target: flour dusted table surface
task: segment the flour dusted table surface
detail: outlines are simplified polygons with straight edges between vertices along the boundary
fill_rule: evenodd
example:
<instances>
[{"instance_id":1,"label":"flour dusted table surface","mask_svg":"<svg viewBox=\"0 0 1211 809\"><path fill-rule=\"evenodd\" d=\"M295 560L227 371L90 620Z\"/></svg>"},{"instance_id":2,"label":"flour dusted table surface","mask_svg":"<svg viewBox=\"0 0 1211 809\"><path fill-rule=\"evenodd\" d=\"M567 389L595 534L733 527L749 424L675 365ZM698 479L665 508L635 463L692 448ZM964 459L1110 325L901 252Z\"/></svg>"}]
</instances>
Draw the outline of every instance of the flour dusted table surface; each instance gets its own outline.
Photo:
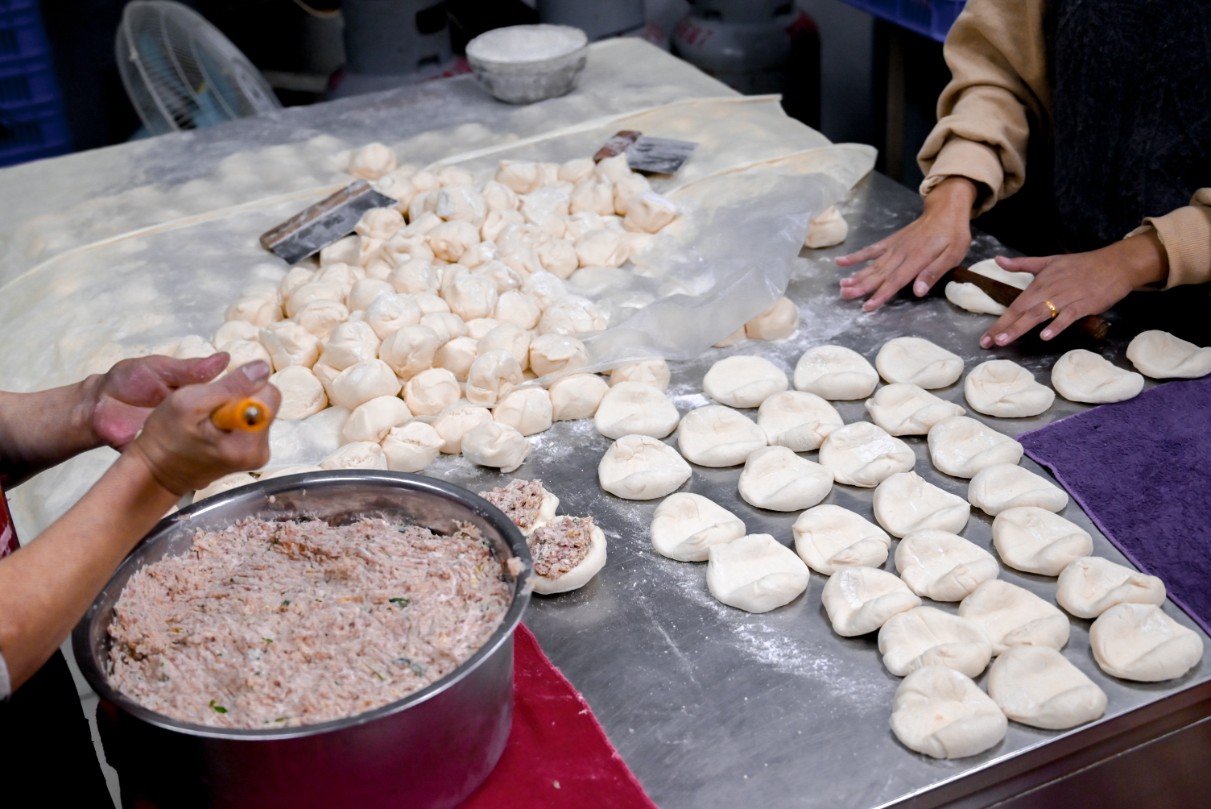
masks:
<instances>
[{"instance_id":1,"label":"flour dusted table surface","mask_svg":"<svg viewBox=\"0 0 1211 809\"><path fill-rule=\"evenodd\" d=\"M1100 674L1089 652L1087 622L1075 621L1065 655L1106 690L1110 700L1104 719L1069 732L1038 731L1012 724L1004 742L983 755L949 762L928 760L898 745L887 725L897 679L883 669L873 638L841 639L832 633L819 601L824 578L814 574L806 594L771 614L751 615L719 604L706 591L704 564L678 563L655 554L647 532L656 503L628 503L600 492L595 468L608 442L584 421L560 423L534 440L534 451L516 475L543 479L562 499L561 513L593 516L608 534L610 560L600 575L580 592L535 600L525 619L551 658L583 693L616 746L658 804L667 809L746 806L848 807L966 805L1158 805L1156 789L1197 780L1211 701L1211 669L1206 658L1179 682L1131 686ZM75 155L0 172L0 196L11 216L0 224L0 305L48 313L77 290L56 272L54 258L101 238L118 197L129 205L155 195L140 189L211 181L216 165L247 172L239 157L251 147L270 148L317 138L316 155L336 142L351 146L466 125L464 147L497 137L523 138L582 118L729 92L683 63L636 42L596 46L580 90L536 118L532 109L502 107L464 78L286 112L283 117ZM834 255L875 239L910 221L920 207L915 195L880 175L865 178L842 207L852 227L845 246L801 257L789 291L803 318L798 334L783 343L747 342L674 366L671 393L681 413L704 403L701 378L715 360L741 352L763 355L790 371L805 348L831 341L872 357L885 340L904 334L921 335L963 356L968 369L989 356L975 345L986 318L960 313L943 300L900 301L870 316L838 298ZM212 264L228 252L236 264L261 258L245 245L172 243L170 252L114 283L116 298L139 297L150 318L160 300L145 289L170 277L185 308L159 327L208 333L222 316L217 301L237 295L240 268L216 267L225 285L181 273L198 251ZM19 341L6 332L0 367L1 384L51 385L79 375L88 331L75 341L37 332ZM794 514L761 513L742 502L735 491L739 469L698 469L685 489L709 496L743 517L750 532L768 532L789 544ZM16 511L28 539L62 503L29 503L32 498L66 501L74 486L69 472L17 492ZM456 458L441 458L426 472L480 491L501 480ZM1014 435L1075 411L1081 406L1059 401L1039 419L985 420ZM967 485L933 471L922 438L910 438L921 476L962 495ZM871 491L837 485L826 501L871 515ZM1058 353L1024 353L1012 347L992 353L1019 361L1044 377ZM1095 554L1123 561L1075 504L1063 513L1095 536ZM1002 577L1052 600L1055 581L1002 569ZM990 518L974 513L963 535L988 549L991 545ZM441 159L450 144L436 138L407 159ZM96 202L65 229L60 213L82 200ZM861 402L837 406L847 423L866 418ZM136 225L155 230L162 213L149 204ZM322 167L295 188L340 180ZM996 244L981 236L971 251L976 258L993 254ZM99 312L93 330L122 329ZM961 383L937 393L961 404ZM282 210L289 210L291 183L281 180ZM1031 795L1026 792L1080 770L1080 774ZM1185 625L1194 625L1169 602L1164 609Z\"/></svg>"}]
</instances>

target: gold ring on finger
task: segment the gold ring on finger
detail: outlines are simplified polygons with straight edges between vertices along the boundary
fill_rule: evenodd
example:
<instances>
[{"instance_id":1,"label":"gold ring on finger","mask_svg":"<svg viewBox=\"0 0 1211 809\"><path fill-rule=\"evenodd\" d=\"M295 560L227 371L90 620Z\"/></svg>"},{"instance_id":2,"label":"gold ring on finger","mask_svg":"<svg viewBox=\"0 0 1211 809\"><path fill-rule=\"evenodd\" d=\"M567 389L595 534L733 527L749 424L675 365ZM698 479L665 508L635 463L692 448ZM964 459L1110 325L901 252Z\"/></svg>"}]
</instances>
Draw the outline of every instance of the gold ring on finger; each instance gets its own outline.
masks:
<instances>
[{"instance_id":1,"label":"gold ring on finger","mask_svg":"<svg viewBox=\"0 0 1211 809\"><path fill-rule=\"evenodd\" d=\"M1047 308L1050 314L1051 319L1057 318L1059 311L1052 301L1048 300L1044 300L1044 304Z\"/></svg>"}]
</instances>

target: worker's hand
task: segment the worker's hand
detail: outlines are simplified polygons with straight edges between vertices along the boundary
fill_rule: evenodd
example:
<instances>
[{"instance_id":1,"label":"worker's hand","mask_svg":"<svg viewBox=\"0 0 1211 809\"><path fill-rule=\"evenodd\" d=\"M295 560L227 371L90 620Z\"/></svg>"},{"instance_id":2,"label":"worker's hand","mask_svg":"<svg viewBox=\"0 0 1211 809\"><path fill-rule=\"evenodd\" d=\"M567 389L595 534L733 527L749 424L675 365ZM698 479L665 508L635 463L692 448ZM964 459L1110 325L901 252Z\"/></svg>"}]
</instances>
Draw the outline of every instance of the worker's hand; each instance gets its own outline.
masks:
<instances>
[{"instance_id":1,"label":"worker's hand","mask_svg":"<svg viewBox=\"0 0 1211 809\"><path fill-rule=\"evenodd\" d=\"M950 177L938 185L925 197L923 214L912 223L882 240L853 253L836 259L838 266L849 267L870 261L864 269L841 280L841 297L848 299L870 296L863 306L864 311L873 311L889 300L907 284L913 283L913 291L918 297L924 296L942 275L963 261L971 242L970 216L976 193L976 185L964 177Z\"/></svg>"},{"instance_id":2,"label":"worker's hand","mask_svg":"<svg viewBox=\"0 0 1211 809\"><path fill-rule=\"evenodd\" d=\"M151 356L125 360L115 364L107 373L87 379L84 405L87 410L86 422L97 436L96 444L105 444L120 450L130 443L139 432L150 412L175 390L181 387L209 382L219 375L228 365L230 358L224 351L205 358L182 360L164 356Z\"/></svg>"},{"instance_id":3,"label":"worker's hand","mask_svg":"<svg viewBox=\"0 0 1211 809\"><path fill-rule=\"evenodd\" d=\"M205 486L225 474L263 467L270 457L267 429L253 432L238 429L228 432L219 429L211 420L213 412L230 401L253 397L264 403L271 419L280 404L280 392L267 382L271 369L266 362L256 361L240 367L216 382L182 387L171 393L147 418L141 433L128 447L126 452L143 460L159 485L179 496Z\"/></svg>"},{"instance_id":4,"label":"worker's hand","mask_svg":"<svg viewBox=\"0 0 1211 809\"><path fill-rule=\"evenodd\" d=\"M1010 258L997 256L997 264L1008 271L1033 273L1036 277L1005 312L979 339L983 348L1006 345L1040 324L1051 320L1039 334L1043 340L1051 340L1073 323L1086 316L1104 312L1136 289L1163 281L1168 275L1167 256L1155 233L1144 233L1089 252L1043 257Z\"/></svg>"}]
</instances>

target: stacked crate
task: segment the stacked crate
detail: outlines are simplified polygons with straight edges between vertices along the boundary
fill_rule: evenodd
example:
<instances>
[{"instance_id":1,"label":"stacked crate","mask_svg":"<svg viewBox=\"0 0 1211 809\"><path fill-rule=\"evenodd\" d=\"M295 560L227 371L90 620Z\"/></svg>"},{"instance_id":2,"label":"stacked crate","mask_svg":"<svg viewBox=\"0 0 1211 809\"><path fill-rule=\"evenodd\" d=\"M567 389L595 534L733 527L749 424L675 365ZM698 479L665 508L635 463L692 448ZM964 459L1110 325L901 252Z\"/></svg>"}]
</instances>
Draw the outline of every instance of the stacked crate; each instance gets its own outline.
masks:
<instances>
[{"instance_id":1,"label":"stacked crate","mask_svg":"<svg viewBox=\"0 0 1211 809\"><path fill-rule=\"evenodd\" d=\"M964 7L966 0L842 0L848 4L860 8L884 19L939 42L943 41L950 27Z\"/></svg>"},{"instance_id":2,"label":"stacked crate","mask_svg":"<svg viewBox=\"0 0 1211 809\"><path fill-rule=\"evenodd\" d=\"M38 158L66 153L71 150L71 139L59 86L55 76L49 48L36 0L0 0L0 166L15 164Z\"/></svg>"}]
</instances>

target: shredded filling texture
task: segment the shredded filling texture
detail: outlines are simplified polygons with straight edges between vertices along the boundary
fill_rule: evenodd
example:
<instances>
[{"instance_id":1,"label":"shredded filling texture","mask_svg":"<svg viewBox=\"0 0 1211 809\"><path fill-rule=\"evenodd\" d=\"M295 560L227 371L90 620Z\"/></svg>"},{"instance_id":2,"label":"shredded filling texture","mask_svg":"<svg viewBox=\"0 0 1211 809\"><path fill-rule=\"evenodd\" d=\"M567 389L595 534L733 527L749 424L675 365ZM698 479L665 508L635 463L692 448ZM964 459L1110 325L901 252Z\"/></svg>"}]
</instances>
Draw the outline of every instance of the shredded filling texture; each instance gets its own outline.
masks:
<instances>
[{"instance_id":1,"label":"shredded filling texture","mask_svg":"<svg viewBox=\"0 0 1211 809\"><path fill-rule=\"evenodd\" d=\"M514 479L506 487L492 489L480 495L502 511L522 532L529 532L534 526L539 517L546 492L541 481Z\"/></svg>"},{"instance_id":2,"label":"shredded filling texture","mask_svg":"<svg viewBox=\"0 0 1211 809\"><path fill-rule=\"evenodd\" d=\"M280 522L246 519L220 531L198 531L188 552L150 564L132 575L117 603L111 625L110 682L116 689L147 708L180 721L213 726L256 729L313 724L354 715L403 698L453 671L487 641L509 608L512 587L488 544L474 527L463 525L451 536L439 536L420 526L396 524L380 518L366 518L338 527L317 520Z\"/></svg>"},{"instance_id":3,"label":"shredded filling texture","mask_svg":"<svg viewBox=\"0 0 1211 809\"><path fill-rule=\"evenodd\" d=\"M528 546L533 558L534 573L546 578L554 580L564 575L581 563L587 556L590 548L593 523L592 517L581 517L561 516L538 528L529 539Z\"/></svg>"}]
</instances>

